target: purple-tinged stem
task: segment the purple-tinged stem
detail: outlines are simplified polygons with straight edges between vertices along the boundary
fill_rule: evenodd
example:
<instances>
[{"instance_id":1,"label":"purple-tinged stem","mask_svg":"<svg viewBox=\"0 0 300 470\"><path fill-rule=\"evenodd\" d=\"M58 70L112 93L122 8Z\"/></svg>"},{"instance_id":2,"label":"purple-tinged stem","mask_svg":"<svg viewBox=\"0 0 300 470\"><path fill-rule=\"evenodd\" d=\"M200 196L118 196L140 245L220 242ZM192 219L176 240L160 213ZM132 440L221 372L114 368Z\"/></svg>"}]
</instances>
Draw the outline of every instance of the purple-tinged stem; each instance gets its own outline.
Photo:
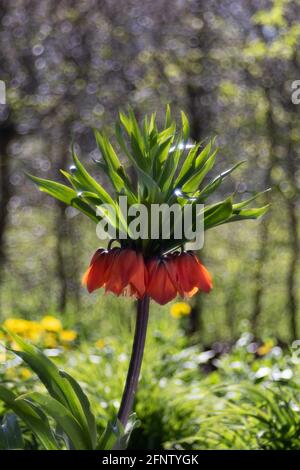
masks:
<instances>
[{"instance_id":1,"label":"purple-tinged stem","mask_svg":"<svg viewBox=\"0 0 300 470\"><path fill-rule=\"evenodd\" d=\"M138 384L138 381L140 373L144 350L148 322L149 310L149 297L145 296L142 300L138 300L137 307L137 313L135 331L130 362L124 390L118 415L119 420L125 429L130 414L132 410L133 403Z\"/></svg>"}]
</instances>

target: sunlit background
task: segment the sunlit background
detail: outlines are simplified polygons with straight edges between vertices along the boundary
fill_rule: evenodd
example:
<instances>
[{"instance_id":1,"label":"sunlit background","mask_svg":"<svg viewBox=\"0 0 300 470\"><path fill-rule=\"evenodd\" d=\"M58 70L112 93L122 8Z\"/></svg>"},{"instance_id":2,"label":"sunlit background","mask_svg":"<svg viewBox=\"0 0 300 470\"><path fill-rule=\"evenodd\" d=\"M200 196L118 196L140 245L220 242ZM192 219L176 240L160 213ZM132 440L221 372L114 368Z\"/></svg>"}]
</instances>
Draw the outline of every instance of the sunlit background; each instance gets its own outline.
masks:
<instances>
[{"instance_id":1,"label":"sunlit background","mask_svg":"<svg viewBox=\"0 0 300 470\"><path fill-rule=\"evenodd\" d=\"M191 122L192 139L199 141L216 136L220 148L215 174L241 160L247 161L224 185L226 194L235 191L241 197L272 187L263 199L271 203L271 210L262 220L231 224L208 231L200 257L213 275L214 289L208 296L200 295L187 306L151 306L148 346L137 410L144 424L135 441L135 446L177 446L186 436L186 448L201 445L209 447L227 446L215 436L209 445L205 428L199 428L199 419L215 402L215 396L202 401L209 385L246 379L259 382L272 376L275 381L288 380L296 373L289 359L283 358L281 349L299 337L299 273L300 105L292 103L292 83L300 78L300 5L298 0L244 0L240 1L188 0L72 0L13 0L0 2L0 79L6 83L7 105L0 105L0 320L15 331L57 353L63 348L66 363L87 386L97 407L99 427L103 427L108 413L117 409L128 360L134 317L133 300L117 299L98 291L89 296L81 285L81 277L99 243L94 224L72 209L39 192L24 173L61 180L59 169L66 169L71 164L70 145L75 142L83 162L104 185L108 183L92 160L99 157L91 128L104 128L113 139L113 124L120 111L132 106L138 118L155 110L160 120L168 102L176 119L183 108ZM235 446L257 446L256 431L249 425L242 443L237 416L231 420L232 429L237 429ZM6 362L3 380L19 377L25 382L32 380L31 372L23 367L16 372L14 363ZM282 439L264 434L275 445L281 446ZM231 428L225 422L219 433L225 435ZM220 399L219 405L230 413L231 407ZM230 356L220 356L235 344ZM199 386L197 373L204 380ZM258 406L253 398L253 410Z\"/></svg>"}]
</instances>

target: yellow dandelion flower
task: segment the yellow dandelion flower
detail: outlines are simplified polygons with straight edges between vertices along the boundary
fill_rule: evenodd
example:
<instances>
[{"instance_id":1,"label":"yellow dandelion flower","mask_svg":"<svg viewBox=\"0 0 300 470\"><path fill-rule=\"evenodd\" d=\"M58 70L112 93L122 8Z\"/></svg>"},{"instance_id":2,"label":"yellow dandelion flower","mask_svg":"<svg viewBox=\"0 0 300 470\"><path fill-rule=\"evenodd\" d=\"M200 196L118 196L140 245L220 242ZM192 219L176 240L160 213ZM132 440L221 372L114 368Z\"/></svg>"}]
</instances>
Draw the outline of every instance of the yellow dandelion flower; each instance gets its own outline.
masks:
<instances>
[{"instance_id":1,"label":"yellow dandelion flower","mask_svg":"<svg viewBox=\"0 0 300 470\"><path fill-rule=\"evenodd\" d=\"M40 341L43 330L44 330L41 324L35 321L30 321L28 325L28 329L24 332L24 335L30 340L36 343Z\"/></svg>"},{"instance_id":2,"label":"yellow dandelion flower","mask_svg":"<svg viewBox=\"0 0 300 470\"><path fill-rule=\"evenodd\" d=\"M45 330L53 332L60 332L62 329L62 324L60 320L52 316L48 315L43 317L40 323Z\"/></svg>"},{"instance_id":3,"label":"yellow dandelion flower","mask_svg":"<svg viewBox=\"0 0 300 470\"><path fill-rule=\"evenodd\" d=\"M98 339L95 344L96 347L100 349L103 349L105 345L105 343L104 339Z\"/></svg>"},{"instance_id":4,"label":"yellow dandelion flower","mask_svg":"<svg viewBox=\"0 0 300 470\"><path fill-rule=\"evenodd\" d=\"M45 347L50 349L52 348L56 348L57 346L57 339L55 334L51 332L52 333L46 333L44 339L44 345Z\"/></svg>"},{"instance_id":5,"label":"yellow dandelion flower","mask_svg":"<svg viewBox=\"0 0 300 470\"><path fill-rule=\"evenodd\" d=\"M9 330L17 334L24 334L24 332L28 329L28 325L29 323L27 320L15 318L9 318L5 320L3 326Z\"/></svg>"},{"instance_id":6,"label":"yellow dandelion flower","mask_svg":"<svg viewBox=\"0 0 300 470\"><path fill-rule=\"evenodd\" d=\"M274 342L271 340L269 340L267 341L256 350L258 351L256 351L259 356L263 356L267 354L272 350L274 346Z\"/></svg>"},{"instance_id":7,"label":"yellow dandelion flower","mask_svg":"<svg viewBox=\"0 0 300 470\"><path fill-rule=\"evenodd\" d=\"M172 316L177 319L190 314L191 312L191 307L188 303L184 302L177 302L172 305L170 311L171 316Z\"/></svg>"},{"instance_id":8,"label":"yellow dandelion flower","mask_svg":"<svg viewBox=\"0 0 300 470\"><path fill-rule=\"evenodd\" d=\"M28 379L32 376L32 372L28 368L22 367L20 370L20 374L22 378L26 380L27 379Z\"/></svg>"},{"instance_id":9,"label":"yellow dandelion flower","mask_svg":"<svg viewBox=\"0 0 300 470\"><path fill-rule=\"evenodd\" d=\"M62 330L59 334L59 339L63 342L72 342L76 339L78 335L76 331L72 330Z\"/></svg>"},{"instance_id":10,"label":"yellow dandelion flower","mask_svg":"<svg viewBox=\"0 0 300 470\"><path fill-rule=\"evenodd\" d=\"M39 331L39 332L43 330L43 328L41 324L39 322L35 321L31 321L29 322L28 323L28 329L31 331Z\"/></svg>"}]
</instances>

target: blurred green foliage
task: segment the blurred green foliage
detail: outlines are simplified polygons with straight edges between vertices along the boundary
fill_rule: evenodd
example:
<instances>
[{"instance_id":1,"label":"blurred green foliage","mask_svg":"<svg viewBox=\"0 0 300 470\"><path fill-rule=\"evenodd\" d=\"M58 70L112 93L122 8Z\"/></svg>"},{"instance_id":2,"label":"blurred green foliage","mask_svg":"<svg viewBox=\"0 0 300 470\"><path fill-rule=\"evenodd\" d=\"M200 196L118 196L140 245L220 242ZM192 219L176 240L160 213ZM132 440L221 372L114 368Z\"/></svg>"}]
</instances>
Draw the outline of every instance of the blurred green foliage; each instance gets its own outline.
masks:
<instances>
[{"instance_id":1,"label":"blurred green foliage","mask_svg":"<svg viewBox=\"0 0 300 470\"><path fill-rule=\"evenodd\" d=\"M203 351L196 345L190 347L176 319L170 321L169 316L168 321L152 322L148 338L140 385L136 401L136 410L141 425L133 433L129 448L154 449L295 449L299 448L299 409L300 405L299 360L299 345L294 344L290 351L285 351L273 340L267 339L263 342L256 342L250 334L244 333L232 347L231 353L222 354L221 344L213 344L210 350ZM117 411L128 363L130 337L123 340L112 336L93 343L81 342L80 346L67 352L60 347L44 350L57 365L73 375L89 398L97 418L98 431L102 432L108 419L113 419ZM33 372L24 373L24 364L11 353L7 353L6 362L1 364L0 373L2 383L19 394L31 391L43 391ZM36 443L25 428L27 446L35 447Z\"/></svg>"},{"instance_id":2,"label":"blurred green foliage","mask_svg":"<svg viewBox=\"0 0 300 470\"><path fill-rule=\"evenodd\" d=\"M89 296L80 286L80 278L98 244L92 222L84 221L75 211L62 207L37 191L25 177L24 171L56 179L59 168L67 169L71 162L70 144L72 140L80 145L83 162L92 168L92 158L99 158L90 127L107 128L109 136L113 134L112 124L119 110L130 104L138 116L156 110L160 119L166 103L170 103L175 114L183 108L190 119L193 139L200 140L216 135L221 150L215 174L242 159L248 162L225 184L224 197L234 189L242 197L270 186L271 211L262 221L220 228L208 234L200 257L213 275L215 288L208 297L200 296L193 306L200 318L200 330L190 337L178 331L177 320L169 318L168 308L151 307L150 328L141 384L137 400L137 411L142 424L130 446L200 448L299 448L299 363L281 345L299 337L299 193L300 105L291 103L292 82L300 79L299 24L300 6L297 0L188 1L184 2L131 0L125 10L118 1L106 0L100 4L94 0L59 1L28 2L24 0L0 2L0 79L6 82L8 105L0 107L0 320L11 317L39 320L47 313L61 317L65 328L76 328L81 342L79 349L59 354L55 360L81 381L97 410L98 427L102 430L107 417L115 414L125 378L134 319L132 302L96 293ZM35 379L8 357L0 361L1 379L21 392L35 386ZM267 354L259 357L248 345L261 339L265 344L270 337L279 343ZM203 351L228 348L233 344L233 350L229 354L209 360L209 368L199 362ZM26 429L25 442L29 448L38 445ZM100 170L92 173L108 186ZM257 337L251 341L244 335L251 330ZM99 339L103 349L93 346ZM190 330L186 317L184 331ZM15 425L8 420L2 426Z\"/></svg>"}]
</instances>

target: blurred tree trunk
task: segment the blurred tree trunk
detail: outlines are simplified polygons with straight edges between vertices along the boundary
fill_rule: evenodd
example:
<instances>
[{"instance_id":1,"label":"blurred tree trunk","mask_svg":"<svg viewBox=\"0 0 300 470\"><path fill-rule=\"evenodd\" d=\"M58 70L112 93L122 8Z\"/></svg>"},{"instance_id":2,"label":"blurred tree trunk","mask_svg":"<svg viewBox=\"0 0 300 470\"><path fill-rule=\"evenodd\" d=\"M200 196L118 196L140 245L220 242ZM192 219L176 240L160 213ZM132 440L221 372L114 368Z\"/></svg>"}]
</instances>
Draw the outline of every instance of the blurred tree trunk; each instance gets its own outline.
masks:
<instances>
[{"instance_id":1,"label":"blurred tree trunk","mask_svg":"<svg viewBox=\"0 0 300 470\"><path fill-rule=\"evenodd\" d=\"M292 194L288 196L283 192L289 220L290 256L287 278L287 308L290 321L290 335L292 339L297 339L297 303L296 290L297 262L299 258L299 237L297 207L296 200L297 184L296 177L297 171L296 164L297 152L292 134L297 124L298 107L292 103L289 91L286 87L286 72L278 79L278 69L276 70L276 60L272 61L266 61L261 86L265 93L268 105L268 112L266 125L267 135L269 140L270 156L265 183L266 187L271 186L271 171L277 161L276 150L276 142L278 137L278 143L285 146L286 158L282 161L278 161L281 168L285 171L288 182L292 189ZM270 215L261 221L260 244L256 276L256 290L251 322L253 332L257 335L257 324L262 310L263 284L263 270L267 257L267 250L270 240ZM296 77L299 71L298 54L298 49L295 44L294 52L291 60L289 73L291 77ZM287 125L277 123L275 118L276 106L280 106L286 113L287 119ZM255 24L255 30L262 41L267 42L261 25ZM247 4L252 15L257 11L253 1L248 0ZM269 76L269 87L264 86L264 80ZM271 90L273 90L274 98L274 107L272 101ZM255 82L257 86L257 78Z\"/></svg>"},{"instance_id":2,"label":"blurred tree trunk","mask_svg":"<svg viewBox=\"0 0 300 470\"><path fill-rule=\"evenodd\" d=\"M299 255L299 238L298 227L297 212L296 201L293 199L287 201L288 210L290 226L290 243L291 247L290 260L288 268L287 284L288 300L288 310L290 321L290 336L293 341L298 339L297 322L297 293L296 295L297 287L297 270Z\"/></svg>"},{"instance_id":3,"label":"blurred tree trunk","mask_svg":"<svg viewBox=\"0 0 300 470\"><path fill-rule=\"evenodd\" d=\"M256 336L258 335L258 322L261 315L262 309L262 302L264 291L264 277L263 273L264 267L268 257L268 253L267 248L269 240L269 231L270 219L267 215L260 223L258 234L258 239L259 244L258 253L255 276L255 288L253 298L254 298L253 307L250 320L250 328L253 334Z\"/></svg>"},{"instance_id":4,"label":"blurred tree trunk","mask_svg":"<svg viewBox=\"0 0 300 470\"><path fill-rule=\"evenodd\" d=\"M235 338L236 336L237 329L235 328L236 322L237 313L236 304L232 299L236 298L236 293L239 287L239 282L240 282L239 278L235 278L230 284L228 288L227 288L225 304L225 314L230 334L231 339Z\"/></svg>"},{"instance_id":5,"label":"blurred tree trunk","mask_svg":"<svg viewBox=\"0 0 300 470\"><path fill-rule=\"evenodd\" d=\"M290 322L290 336L293 341L298 339L297 318L298 313L297 292L297 272L300 248L298 222L298 216L297 193L298 189L297 180L297 168L296 164L297 158L297 151L294 147L294 143L292 139L293 126L295 109L295 105L289 104L290 122L288 136L288 149L286 158L287 174L289 183L292 191L285 196L289 220L290 253L290 259L288 267L287 282L287 290L288 300L287 304Z\"/></svg>"},{"instance_id":6,"label":"blurred tree trunk","mask_svg":"<svg viewBox=\"0 0 300 470\"><path fill-rule=\"evenodd\" d=\"M290 248L291 253L287 277L287 295L288 297L287 308L290 321L290 335L293 340L297 339L297 301L296 290L297 262L299 258L299 236L296 197L297 186L296 175L296 155L291 138L293 115L294 109L290 107L289 111L291 122L287 133L288 139L284 142L286 149L286 160L285 158L287 178L292 189L292 196L284 196L289 220L289 226ZM251 317L251 328L254 334L257 336L258 321L262 310L262 301L264 290L264 281L263 270L268 257L268 247L270 240L270 223L271 219L268 214L261 222L259 236L259 251L256 274L256 288L254 296L254 305ZM266 125L269 142L269 162L265 178L265 188L272 186L271 170L276 162L276 135L282 135L282 130L276 125L273 113L273 108L270 89L265 89L265 92L268 104L268 111Z\"/></svg>"},{"instance_id":7,"label":"blurred tree trunk","mask_svg":"<svg viewBox=\"0 0 300 470\"><path fill-rule=\"evenodd\" d=\"M71 296L70 288L74 293L75 291L74 284L78 276L78 272L76 272L77 264L72 246L72 230L70 226L70 221L66 215L66 208L65 204L59 201L56 201L56 205L57 209L54 224L54 231L56 235L56 244L55 248L56 264L56 274L59 286L58 293L57 308L60 313L65 313L68 301ZM54 168L56 172L67 167L69 151L67 141L63 138L61 138L60 142L53 146L54 150L53 162L55 162ZM68 130L63 127L63 135L69 135ZM80 302L78 296L76 302Z\"/></svg>"},{"instance_id":8,"label":"blurred tree trunk","mask_svg":"<svg viewBox=\"0 0 300 470\"><path fill-rule=\"evenodd\" d=\"M213 130L213 116L214 114L213 105L217 100L216 95L217 83L212 83L208 76L209 72L204 72L209 70L215 65L210 53L217 41L216 33L211 30L210 25L206 18L206 14L210 6L198 1L194 14L203 24L203 26L197 36L197 46L201 53L201 67L203 71L200 77L197 75L191 75L188 69L186 75L186 93L187 109L190 120L190 126L191 138L196 141L202 141L206 138L209 138ZM204 310L201 292L192 299L192 310L190 316L189 334L193 334L197 332L202 334L204 326L203 318ZM202 249L198 254L204 264L204 250Z\"/></svg>"},{"instance_id":9,"label":"blurred tree trunk","mask_svg":"<svg viewBox=\"0 0 300 470\"><path fill-rule=\"evenodd\" d=\"M10 156L8 150L9 145L16 135L16 130L14 125L11 121L7 120L0 124L0 159L1 163L0 168L0 239L0 278L1 280L2 269L6 258L5 251L5 233L8 221L8 204L12 194L12 186L10 182Z\"/></svg>"},{"instance_id":10,"label":"blurred tree trunk","mask_svg":"<svg viewBox=\"0 0 300 470\"><path fill-rule=\"evenodd\" d=\"M253 334L256 336L258 335L258 324L262 309L262 303L264 291L264 267L267 261L268 255L268 246L270 239L270 225L271 219L269 215L266 215L261 221L258 228L258 241L259 245L255 276L255 281L254 300L253 307L250 319L250 328ZM271 171L275 161L275 151L276 153L275 144L276 128L273 113L273 109L270 89L265 87L264 91L268 109L266 117L266 132L269 144L269 159L265 173L264 182L264 187L267 188L271 187L272 183Z\"/></svg>"},{"instance_id":11,"label":"blurred tree trunk","mask_svg":"<svg viewBox=\"0 0 300 470\"><path fill-rule=\"evenodd\" d=\"M65 313L69 301L73 303L76 311L79 311L80 307L80 289L79 276L78 258L76 250L74 248L78 242L76 238L76 225L66 215L66 208L64 204L57 201L57 214L55 220L56 246L56 272L59 283L58 302L58 312Z\"/></svg>"},{"instance_id":12,"label":"blurred tree trunk","mask_svg":"<svg viewBox=\"0 0 300 470\"><path fill-rule=\"evenodd\" d=\"M81 307L81 297L80 293L81 289L81 278L79 262L78 250L74 249L74 247L78 247L80 242L78 230L77 225L77 218L68 219L68 240L70 251L69 258L70 267L68 271L69 276L70 298L72 300L72 304L76 312L79 312Z\"/></svg>"},{"instance_id":13,"label":"blurred tree trunk","mask_svg":"<svg viewBox=\"0 0 300 470\"><path fill-rule=\"evenodd\" d=\"M187 93L189 116L190 120L191 132L191 136L193 140L198 141L203 137L204 131L201 127L201 122L198 117L198 110L196 105L199 91L197 92L195 88L188 84L187 85ZM189 316L189 322L188 333L192 335L197 332L200 334L203 333L203 304L201 294L197 294L191 301L192 308L191 312ZM202 261L203 263L203 249L201 252Z\"/></svg>"},{"instance_id":14,"label":"blurred tree trunk","mask_svg":"<svg viewBox=\"0 0 300 470\"><path fill-rule=\"evenodd\" d=\"M55 225L54 229L56 234L56 272L59 284L58 299L58 310L60 313L64 313L66 309L67 301L67 290L68 290L66 266L65 257L65 252L64 248L66 240L66 229L65 204L58 202L56 203L57 207L57 214L55 220Z\"/></svg>"}]
</instances>

